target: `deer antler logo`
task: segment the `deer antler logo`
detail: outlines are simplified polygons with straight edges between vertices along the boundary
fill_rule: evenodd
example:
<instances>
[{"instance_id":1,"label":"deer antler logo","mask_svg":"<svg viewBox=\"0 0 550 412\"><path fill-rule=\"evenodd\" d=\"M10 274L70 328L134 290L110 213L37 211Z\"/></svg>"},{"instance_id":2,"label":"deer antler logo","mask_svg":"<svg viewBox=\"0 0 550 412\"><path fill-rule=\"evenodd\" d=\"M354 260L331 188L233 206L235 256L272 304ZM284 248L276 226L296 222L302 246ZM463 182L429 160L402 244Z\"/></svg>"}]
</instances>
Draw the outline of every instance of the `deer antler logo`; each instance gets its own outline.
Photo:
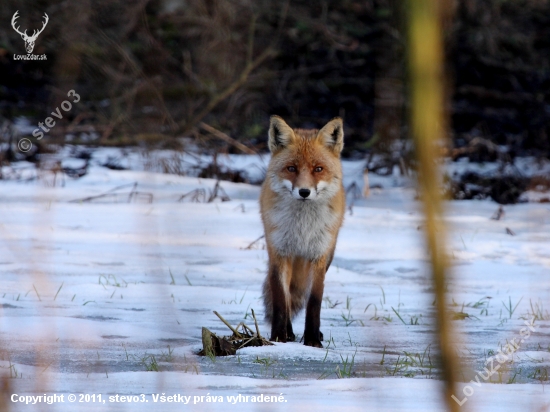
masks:
<instances>
[{"instance_id":1,"label":"deer antler logo","mask_svg":"<svg viewBox=\"0 0 550 412\"><path fill-rule=\"evenodd\" d=\"M16 21L18 17L18 10L13 15L11 23L13 28L17 33L21 35L21 36L25 42L25 47L28 54L32 53L35 45L35 42L39 34L43 31L47 24L49 20L48 14L44 13L44 20L42 28L39 30L34 30L32 36L28 36L26 33L27 29L25 32L21 32L17 26L16 28Z\"/></svg>"}]
</instances>

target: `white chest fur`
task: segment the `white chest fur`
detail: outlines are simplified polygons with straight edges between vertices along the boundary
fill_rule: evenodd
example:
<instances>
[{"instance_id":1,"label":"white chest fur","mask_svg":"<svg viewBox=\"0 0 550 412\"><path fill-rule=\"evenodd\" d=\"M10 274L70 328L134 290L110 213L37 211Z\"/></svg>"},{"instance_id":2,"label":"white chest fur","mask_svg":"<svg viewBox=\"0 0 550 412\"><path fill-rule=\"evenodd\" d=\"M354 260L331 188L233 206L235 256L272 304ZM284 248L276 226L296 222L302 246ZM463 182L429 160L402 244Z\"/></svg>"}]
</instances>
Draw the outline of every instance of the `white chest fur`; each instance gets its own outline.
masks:
<instances>
[{"instance_id":1,"label":"white chest fur","mask_svg":"<svg viewBox=\"0 0 550 412\"><path fill-rule=\"evenodd\" d=\"M328 201L322 200L302 201L289 197L281 196L281 200L271 209L266 214L266 218L275 228L270 235L270 241L281 256L299 256L311 260L315 260L326 254L333 240L333 229L337 222L337 217L329 207Z\"/></svg>"}]
</instances>

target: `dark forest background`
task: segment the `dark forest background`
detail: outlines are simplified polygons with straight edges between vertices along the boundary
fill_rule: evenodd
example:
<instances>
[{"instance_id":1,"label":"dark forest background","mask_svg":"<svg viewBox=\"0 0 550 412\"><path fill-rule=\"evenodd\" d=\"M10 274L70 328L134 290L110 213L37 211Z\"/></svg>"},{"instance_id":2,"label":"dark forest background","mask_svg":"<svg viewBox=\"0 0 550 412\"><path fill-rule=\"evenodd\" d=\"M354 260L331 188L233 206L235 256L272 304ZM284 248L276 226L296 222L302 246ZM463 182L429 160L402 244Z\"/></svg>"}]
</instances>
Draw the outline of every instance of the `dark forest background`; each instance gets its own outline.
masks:
<instances>
[{"instance_id":1,"label":"dark forest background","mask_svg":"<svg viewBox=\"0 0 550 412\"><path fill-rule=\"evenodd\" d=\"M63 142L68 132L75 138L71 141L97 145L120 145L141 144L150 147L168 148L180 145L175 137L190 136L203 148L240 153L238 141L255 150L266 150L266 131L270 114L279 114L295 127L318 127L334 116L344 117L346 136L345 156L359 157L371 153L381 154L384 162L369 167L387 170L411 162L408 123L407 29L404 2L395 0L284 1L266 0L232 0L32 1L3 0L0 15L0 113L3 123L24 115L35 126L66 98L67 91L73 89L83 98L41 143ZM545 0L465 0L453 2L452 13L444 17L450 137L446 153L455 159L466 155L475 161L527 155L550 158L550 2ZM14 60L13 54L26 54L23 40L11 27L11 18L18 9L21 29L39 29L44 11L49 15L49 23L37 40L34 54L47 54L47 60L33 62Z\"/></svg>"}]
</instances>

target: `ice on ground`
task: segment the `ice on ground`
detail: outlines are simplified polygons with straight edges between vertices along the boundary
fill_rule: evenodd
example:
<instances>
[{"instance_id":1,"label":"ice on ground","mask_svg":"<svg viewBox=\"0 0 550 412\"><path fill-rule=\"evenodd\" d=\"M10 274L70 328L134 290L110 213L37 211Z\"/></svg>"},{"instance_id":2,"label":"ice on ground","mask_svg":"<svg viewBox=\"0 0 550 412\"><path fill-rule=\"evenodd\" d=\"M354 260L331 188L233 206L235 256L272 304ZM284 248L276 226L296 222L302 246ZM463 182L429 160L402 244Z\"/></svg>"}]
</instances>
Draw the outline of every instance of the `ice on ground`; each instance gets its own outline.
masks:
<instances>
[{"instance_id":1,"label":"ice on ground","mask_svg":"<svg viewBox=\"0 0 550 412\"><path fill-rule=\"evenodd\" d=\"M205 327L222 336L230 332L211 311L216 310L234 325L242 321L252 326L251 308L259 315L260 332L269 336L269 325L264 321L261 291L267 260L262 235L258 204L259 186L220 182L230 202L194 203L186 193L213 193L215 180L157 173L135 166L137 158L126 165L130 170L112 171L94 162L85 177L52 186L51 176L26 182L0 181L0 230L3 246L0 250L0 361L14 394L31 395L46 393L100 393L104 396L145 394L148 403L106 402L108 410L145 410L155 406L151 394L223 397L225 403L199 402L193 409L227 410L227 396L282 395L286 403L269 405L270 410L317 406L322 410L364 410L366 404L374 410L444 410L436 355L433 296L423 233L423 217L412 185L398 177L370 177L379 187L367 199L355 199L341 232L334 262L327 275L321 318L325 349L308 348L298 342L242 350L235 356L212 359L195 355L201 347L201 327ZM490 220L498 206L490 201L463 201L447 203L448 240L452 271L448 288L457 331L456 348L463 366L457 399L473 410L515 410L548 405L549 333L550 210L546 204L507 205L502 220ZM513 340L522 342L487 380L479 374L500 349ZM347 185L354 180L362 191L362 163L348 161L344 165ZM76 410L70 403L32 406L12 403L12 410ZM245 410L263 409L266 403L243 402L232 406ZM246 168L255 163L248 157L234 156L232 162ZM294 321L294 329L301 338L304 321L303 312ZM78 403L78 410L98 409L93 403ZM534 317L534 331L522 334ZM23 170L32 177L31 165L18 165ZM163 404L162 409L181 408L181 404ZM108 148L99 152L107 159Z\"/></svg>"}]
</instances>

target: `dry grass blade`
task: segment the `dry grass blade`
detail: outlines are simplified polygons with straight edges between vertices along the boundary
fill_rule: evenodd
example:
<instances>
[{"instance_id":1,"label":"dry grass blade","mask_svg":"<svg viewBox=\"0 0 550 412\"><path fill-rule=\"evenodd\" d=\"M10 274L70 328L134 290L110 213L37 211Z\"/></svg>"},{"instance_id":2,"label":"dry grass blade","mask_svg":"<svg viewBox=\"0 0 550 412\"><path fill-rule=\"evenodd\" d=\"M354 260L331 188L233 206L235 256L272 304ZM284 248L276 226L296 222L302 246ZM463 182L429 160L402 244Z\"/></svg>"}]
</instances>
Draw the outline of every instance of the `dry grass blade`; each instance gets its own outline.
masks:
<instances>
[{"instance_id":1,"label":"dry grass blade","mask_svg":"<svg viewBox=\"0 0 550 412\"><path fill-rule=\"evenodd\" d=\"M214 314L232 331L237 337L242 338L242 335L225 320L217 311L213 311Z\"/></svg>"},{"instance_id":2,"label":"dry grass blade","mask_svg":"<svg viewBox=\"0 0 550 412\"><path fill-rule=\"evenodd\" d=\"M261 236L252 242L245 248L243 249L247 250L251 250L254 245L259 241L265 237L265 234Z\"/></svg>"},{"instance_id":3,"label":"dry grass blade","mask_svg":"<svg viewBox=\"0 0 550 412\"><path fill-rule=\"evenodd\" d=\"M121 197L127 198L127 203L131 203L133 200L137 201L140 199L145 199L148 203L152 203L154 198L154 194L147 192L141 192L136 190L139 183L135 182L130 184L121 185L109 190L106 192L98 195L90 196L84 198L76 199L69 201L69 203L86 203L102 199L112 199L113 202L115 202ZM125 188L130 187L132 188L130 192L119 192L119 190Z\"/></svg>"},{"instance_id":4,"label":"dry grass blade","mask_svg":"<svg viewBox=\"0 0 550 412\"><path fill-rule=\"evenodd\" d=\"M255 313L253 309L251 309L251 311L255 324L256 331L258 339L259 338L261 338L258 325L257 320L255 316Z\"/></svg>"},{"instance_id":5,"label":"dry grass blade","mask_svg":"<svg viewBox=\"0 0 550 412\"><path fill-rule=\"evenodd\" d=\"M499 206L498 210L495 212L491 218L493 220L500 220L505 214L504 210L502 206Z\"/></svg>"},{"instance_id":6,"label":"dry grass blade","mask_svg":"<svg viewBox=\"0 0 550 412\"><path fill-rule=\"evenodd\" d=\"M199 188L191 191L181 196L178 200L178 202L182 202L184 199L188 198L193 202L200 203L204 203L206 200L206 192L203 188Z\"/></svg>"},{"instance_id":7,"label":"dry grass blade","mask_svg":"<svg viewBox=\"0 0 550 412\"><path fill-rule=\"evenodd\" d=\"M222 202L229 201L230 201L230 198L225 191L220 185L220 180L217 180L213 190L212 191L208 200L207 199L207 203L211 203L212 202L217 198L219 198Z\"/></svg>"},{"instance_id":8,"label":"dry grass blade","mask_svg":"<svg viewBox=\"0 0 550 412\"><path fill-rule=\"evenodd\" d=\"M208 189L208 195L205 189L201 188L196 189L189 192L183 195L178 198L178 202L182 202L188 198L191 202L202 203L212 203L214 200L219 199L223 202L230 201L231 199L220 184L220 180L217 180L215 185L213 189Z\"/></svg>"}]
</instances>

